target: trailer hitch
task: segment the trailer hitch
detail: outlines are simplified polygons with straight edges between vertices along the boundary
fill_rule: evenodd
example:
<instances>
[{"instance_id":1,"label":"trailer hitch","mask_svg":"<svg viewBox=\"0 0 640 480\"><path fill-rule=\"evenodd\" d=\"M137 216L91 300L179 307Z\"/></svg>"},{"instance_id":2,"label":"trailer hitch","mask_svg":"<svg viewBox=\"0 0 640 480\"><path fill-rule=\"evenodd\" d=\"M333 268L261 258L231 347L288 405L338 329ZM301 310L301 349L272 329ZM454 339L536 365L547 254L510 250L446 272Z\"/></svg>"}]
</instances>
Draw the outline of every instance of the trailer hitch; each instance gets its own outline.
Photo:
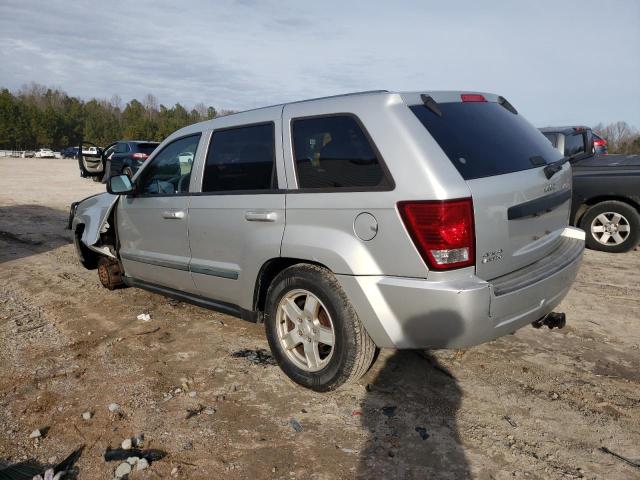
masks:
<instances>
[{"instance_id":1,"label":"trailer hitch","mask_svg":"<svg viewBox=\"0 0 640 480\"><path fill-rule=\"evenodd\" d=\"M532 325L533 327L538 329L542 327L542 326L546 326L550 329L556 328L561 329L566 325L566 314L558 312L552 312L547 315L533 322Z\"/></svg>"}]
</instances>

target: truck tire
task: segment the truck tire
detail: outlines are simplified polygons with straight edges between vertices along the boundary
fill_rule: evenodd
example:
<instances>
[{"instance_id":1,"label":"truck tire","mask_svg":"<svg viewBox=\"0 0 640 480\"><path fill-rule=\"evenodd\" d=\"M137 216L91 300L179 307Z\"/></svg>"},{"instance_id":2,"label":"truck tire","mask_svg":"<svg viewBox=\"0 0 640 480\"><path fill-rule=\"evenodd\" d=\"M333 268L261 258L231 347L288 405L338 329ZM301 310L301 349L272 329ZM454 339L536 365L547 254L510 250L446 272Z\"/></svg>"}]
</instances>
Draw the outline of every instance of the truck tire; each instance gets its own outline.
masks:
<instances>
[{"instance_id":1,"label":"truck tire","mask_svg":"<svg viewBox=\"0 0 640 480\"><path fill-rule=\"evenodd\" d=\"M586 245L590 249L614 253L621 253L629 251L638 245L640 238L640 215L634 207L621 201L612 200L601 202L590 207L583 216L580 222L580 226L586 233Z\"/></svg>"},{"instance_id":2,"label":"truck tire","mask_svg":"<svg viewBox=\"0 0 640 480\"><path fill-rule=\"evenodd\" d=\"M356 381L368 371L376 352L376 346L367 333L337 279L330 271L315 265L299 264L286 269L276 276L268 289L264 315L266 334L272 353L284 373L296 383L319 392L331 391L348 382Z\"/></svg>"}]
</instances>

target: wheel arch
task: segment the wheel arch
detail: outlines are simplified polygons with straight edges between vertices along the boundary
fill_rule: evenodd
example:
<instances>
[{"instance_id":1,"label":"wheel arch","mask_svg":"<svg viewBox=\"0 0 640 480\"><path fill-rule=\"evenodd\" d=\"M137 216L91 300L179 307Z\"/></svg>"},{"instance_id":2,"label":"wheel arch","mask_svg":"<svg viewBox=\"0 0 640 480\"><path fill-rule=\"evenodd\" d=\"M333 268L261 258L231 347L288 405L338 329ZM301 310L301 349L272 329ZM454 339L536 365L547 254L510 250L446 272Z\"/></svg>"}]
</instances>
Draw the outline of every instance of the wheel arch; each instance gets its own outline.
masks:
<instances>
[{"instance_id":1,"label":"wheel arch","mask_svg":"<svg viewBox=\"0 0 640 480\"><path fill-rule=\"evenodd\" d=\"M306 259L287 257L276 257L265 262L260 269L257 276L254 288L253 306L253 310L258 313L258 322L261 323L265 305L267 292L272 282L279 273L292 266L300 264L307 264L314 265L327 269L325 270L332 271L327 266L315 261Z\"/></svg>"},{"instance_id":2,"label":"wheel arch","mask_svg":"<svg viewBox=\"0 0 640 480\"><path fill-rule=\"evenodd\" d=\"M605 201L617 201L628 204L640 213L640 198L637 200L624 196L610 195L603 195L594 197L583 200L576 210L573 221L573 225L579 225L582 219L589 208Z\"/></svg>"}]
</instances>

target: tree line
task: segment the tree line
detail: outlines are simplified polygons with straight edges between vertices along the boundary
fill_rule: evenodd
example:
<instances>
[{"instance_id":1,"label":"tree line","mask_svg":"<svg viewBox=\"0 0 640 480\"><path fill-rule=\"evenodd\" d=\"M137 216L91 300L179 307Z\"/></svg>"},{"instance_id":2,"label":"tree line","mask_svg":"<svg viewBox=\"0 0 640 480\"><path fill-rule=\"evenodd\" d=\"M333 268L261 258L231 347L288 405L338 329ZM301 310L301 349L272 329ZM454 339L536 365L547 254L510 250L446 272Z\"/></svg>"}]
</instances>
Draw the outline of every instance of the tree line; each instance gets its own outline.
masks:
<instances>
[{"instance_id":1,"label":"tree line","mask_svg":"<svg viewBox=\"0 0 640 480\"><path fill-rule=\"evenodd\" d=\"M607 140L609 153L634 154L640 154L640 131L630 126L625 121L619 121L606 125L600 123L593 128L594 131Z\"/></svg>"},{"instance_id":2,"label":"tree line","mask_svg":"<svg viewBox=\"0 0 640 480\"><path fill-rule=\"evenodd\" d=\"M176 130L188 125L233 112L226 110L217 110L200 102L189 110L179 103L171 107L160 104L153 95L148 94L141 100L134 99L123 105L122 99L116 95L109 100L93 98L87 101L69 95L62 90L32 83L13 93L5 88L0 89L0 149L13 150L31 150L47 147L57 150L70 146L77 146L81 140L89 141L101 146L123 139L135 139L160 141Z\"/></svg>"},{"instance_id":3,"label":"tree line","mask_svg":"<svg viewBox=\"0 0 640 480\"><path fill-rule=\"evenodd\" d=\"M121 139L162 140L174 131L187 125L232 113L228 110L217 110L200 102L189 110L179 103L171 107L160 104L153 95L148 94L141 100L134 99L123 105L122 99L116 95L109 100L95 98L87 101L71 96L59 89L51 88L32 82L13 93L6 88L0 89L0 149L13 150L30 150L45 147L59 149L77 145L82 139L103 146ZM640 154L640 132L622 120L608 125L598 124L592 129L608 141L609 153Z\"/></svg>"}]
</instances>

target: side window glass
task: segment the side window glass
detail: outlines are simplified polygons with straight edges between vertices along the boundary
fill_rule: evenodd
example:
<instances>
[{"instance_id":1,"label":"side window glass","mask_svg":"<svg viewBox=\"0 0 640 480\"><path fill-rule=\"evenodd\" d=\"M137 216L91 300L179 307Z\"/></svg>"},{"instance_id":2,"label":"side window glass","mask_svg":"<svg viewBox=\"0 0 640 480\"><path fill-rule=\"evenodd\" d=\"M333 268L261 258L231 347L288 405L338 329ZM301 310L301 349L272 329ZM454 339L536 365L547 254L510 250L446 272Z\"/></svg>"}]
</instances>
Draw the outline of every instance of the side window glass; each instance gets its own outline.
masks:
<instances>
[{"instance_id":1,"label":"side window glass","mask_svg":"<svg viewBox=\"0 0 640 480\"><path fill-rule=\"evenodd\" d=\"M292 126L294 157L299 188L331 189L373 187L389 186L380 162L371 144L356 119L349 115L336 115L294 120Z\"/></svg>"},{"instance_id":2,"label":"side window glass","mask_svg":"<svg viewBox=\"0 0 640 480\"><path fill-rule=\"evenodd\" d=\"M247 190L270 190L275 185L275 153L274 124L265 124L242 127L237 127L213 132L205 166L203 177L202 192L236 191Z\"/></svg>"},{"instance_id":3,"label":"side window glass","mask_svg":"<svg viewBox=\"0 0 640 480\"><path fill-rule=\"evenodd\" d=\"M550 142L553 146L554 148L557 147L557 138L556 134L546 133L544 133L544 135Z\"/></svg>"},{"instance_id":4,"label":"side window glass","mask_svg":"<svg viewBox=\"0 0 640 480\"><path fill-rule=\"evenodd\" d=\"M153 160L143 171L137 184L137 189L140 194L152 195L159 194L165 195L188 192L191 172L192 163L180 160L187 154L194 158L200 138L200 134L179 139L169 144L155 156Z\"/></svg>"},{"instance_id":5,"label":"side window glass","mask_svg":"<svg viewBox=\"0 0 640 480\"><path fill-rule=\"evenodd\" d=\"M585 143L583 134L582 133L570 135L565 137L565 150L564 155L567 156L575 155L580 153L585 152Z\"/></svg>"}]
</instances>

